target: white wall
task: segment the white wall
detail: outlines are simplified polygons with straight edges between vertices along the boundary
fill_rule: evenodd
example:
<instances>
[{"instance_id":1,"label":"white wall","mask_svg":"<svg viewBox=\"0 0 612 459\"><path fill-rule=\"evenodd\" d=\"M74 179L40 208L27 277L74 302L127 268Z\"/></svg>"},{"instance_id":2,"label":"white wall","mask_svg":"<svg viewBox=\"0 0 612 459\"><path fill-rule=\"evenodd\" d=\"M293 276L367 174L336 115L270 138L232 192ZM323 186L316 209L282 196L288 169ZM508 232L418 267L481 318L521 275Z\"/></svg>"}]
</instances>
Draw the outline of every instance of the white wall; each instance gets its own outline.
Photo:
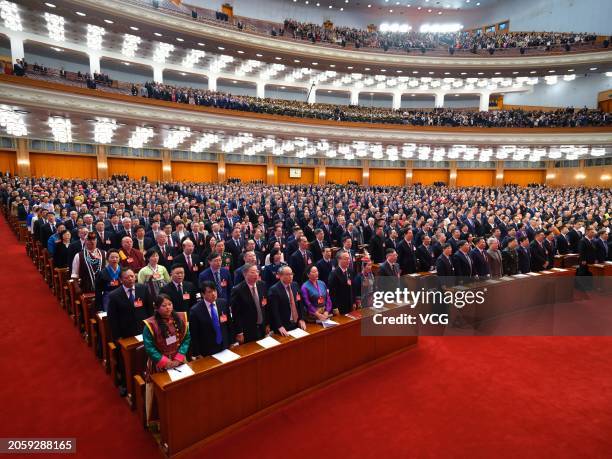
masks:
<instances>
[{"instance_id":1,"label":"white wall","mask_svg":"<svg viewBox=\"0 0 612 459\"><path fill-rule=\"evenodd\" d=\"M480 21L471 23L471 26L480 26L499 22L510 19L510 31L529 31L590 32L609 36L612 32L610 20L612 16L612 0L503 0L498 2L495 6L482 10L484 14Z\"/></svg>"},{"instance_id":2,"label":"white wall","mask_svg":"<svg viewBox=\"0 0 612 459\"><path fill-rule=\"evenodd\" d=\"M514 105L555 106L565 107L572 106L578 108L586 107L591 108L597 108L597 93L608 90L612 88L612 78L604 76L606 74L589 74L585 78L584 74L569 83L561 80L555 85L548 85L542 82L533 87L532 91L527 93L511 93L504 96L504 104Z\"/></svg>"}]
</instances>

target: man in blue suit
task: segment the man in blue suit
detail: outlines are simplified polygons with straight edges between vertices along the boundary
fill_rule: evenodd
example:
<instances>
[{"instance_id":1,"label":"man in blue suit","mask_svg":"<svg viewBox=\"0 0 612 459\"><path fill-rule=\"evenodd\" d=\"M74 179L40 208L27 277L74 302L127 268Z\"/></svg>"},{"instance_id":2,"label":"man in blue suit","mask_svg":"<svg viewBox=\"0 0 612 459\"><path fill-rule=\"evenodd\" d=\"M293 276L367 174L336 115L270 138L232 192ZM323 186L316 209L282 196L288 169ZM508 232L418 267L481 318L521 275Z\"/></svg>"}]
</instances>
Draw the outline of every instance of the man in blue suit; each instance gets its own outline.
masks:
<instances>
[{"instance_id":1,"label":"man in blue suit","mask_svg":"<svg viewBox=\"0 0 612 459\"><path fill-rule=\"evenodd\" d=\"M519 273L525 274L531 272L531 256L529 246L529 240L527 236L522 236L518 239L519 243L519 247L517 249L518 255Z\"/></svg>"},{"instance_id":2,"label":"man in blue suit","mask_svg":"<svg viewBox=\"0 0 612 459\"><path fill-rule=\"evenodd\" d=\"M476 238L474 242L476 246L470 253L471 259L473 263L473 270L479 278L485 278L490 277L491 272L489 263L486 252L486 241L482 238Z\"/></svg>"},{"instance_id":3,"label":"man in blue suit","mask_svg":"<svg viewBox=\"0 0 612 459\"><path fill-rule=\"evenodd\" d=\"M191 339L192 354L194 358L215 354L229 348L233 340L231 326L231 313L226 301L217 297L217 288L214 282L208 281L204 281L201 285L202 300L201 300L191 307L189 316Z\"/></svg>"},{"instance_id":4,"label":"man in blue suit","mask_svg":"<svg viewBox=\"0 0 612 459\"><path fill-rule=\"evenodd\" d=\"M208 257L209 267L200 274L198 279L200 287L206 281L212 281L216 285L218 297L228 302L230 298L230 293L233 285L230 273L228 269L221 266L222 262L221 254L213 253Z\"/></svg>"},{"instance_id":5,"label":"man in blue suit","mask_svg":"<svg viewBox=\"0 0 612 459\"><path fill-rule=\"evenodd\" d=\"M461 278L459 282L467 282L475 273L472 259L470 258L469 251L469 244L467 241L463 240L458 243L458 249L452 257L453 266L455 271L455 275Z\"/></svg>"}]
</instances>

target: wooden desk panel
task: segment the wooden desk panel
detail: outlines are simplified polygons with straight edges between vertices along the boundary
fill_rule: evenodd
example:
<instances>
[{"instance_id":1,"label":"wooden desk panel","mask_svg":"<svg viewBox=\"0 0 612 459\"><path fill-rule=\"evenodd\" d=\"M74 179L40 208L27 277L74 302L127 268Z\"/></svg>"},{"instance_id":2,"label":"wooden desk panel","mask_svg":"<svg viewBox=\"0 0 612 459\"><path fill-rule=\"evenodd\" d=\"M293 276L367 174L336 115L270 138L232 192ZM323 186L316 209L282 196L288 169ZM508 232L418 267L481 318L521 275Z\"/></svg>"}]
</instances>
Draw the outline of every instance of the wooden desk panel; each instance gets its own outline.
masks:
<instances>
[{"instance_id":1,"label":"wooden desk panel","mask_svg":"<svg viewBox=\"0 0 612 459\"><path fill-rule=\"evenodd\" d=\"M254 342L231 349L242 357L225 365L210 356L189 363L196 375L172 383L166 372L152 375L160 417L162 446L168 455L173 456L196 444L213 436L237 423L244 423L246 419L322 384L345 373L377 359L416 344L418 337L361 337L361 321L342 316L333 318L341 325L324 330L320 325L309 324L307 329L311 335L299 339L274 337L283 344L270 349L264 349Z\"/></svg>"}]
</instances>

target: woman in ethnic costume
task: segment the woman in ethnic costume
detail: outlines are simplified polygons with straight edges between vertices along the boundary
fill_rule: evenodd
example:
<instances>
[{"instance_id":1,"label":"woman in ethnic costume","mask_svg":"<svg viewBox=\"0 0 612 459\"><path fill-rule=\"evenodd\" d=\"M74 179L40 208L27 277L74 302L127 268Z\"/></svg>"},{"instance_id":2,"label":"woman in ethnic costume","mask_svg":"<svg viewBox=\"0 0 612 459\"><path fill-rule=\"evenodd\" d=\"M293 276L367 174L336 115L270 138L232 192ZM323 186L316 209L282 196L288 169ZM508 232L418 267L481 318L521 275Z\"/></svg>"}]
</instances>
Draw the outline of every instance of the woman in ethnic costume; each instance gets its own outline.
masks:
<instances>
[{"instance_id":1,"label":"woman in ethnic costume","mask_svg":"<svg viewBox=\"0 0 612 459\"><path fill-rule=\"evenodd\" d=\"M175 312L170 297L161 293L154 302L155 314L144 321L143 340L146 353L148 358L145 378L146 382L146 403L147 423L152 419L153 395L153 389L150 376L154 373L177 367L185 362L191 339L189 331L189 324L186 312Z\"/></svg>"}]
</instances>

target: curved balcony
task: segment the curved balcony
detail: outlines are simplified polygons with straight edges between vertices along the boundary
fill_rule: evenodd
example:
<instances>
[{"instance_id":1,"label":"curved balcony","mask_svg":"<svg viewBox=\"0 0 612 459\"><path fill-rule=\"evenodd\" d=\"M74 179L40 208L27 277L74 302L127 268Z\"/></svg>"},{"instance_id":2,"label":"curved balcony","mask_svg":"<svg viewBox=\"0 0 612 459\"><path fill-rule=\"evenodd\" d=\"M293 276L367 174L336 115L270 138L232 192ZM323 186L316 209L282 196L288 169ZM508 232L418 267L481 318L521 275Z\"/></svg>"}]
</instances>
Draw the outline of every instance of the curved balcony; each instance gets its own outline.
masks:
<instances>
[{"instance_id":1,"label":"curved balcony","mask_svg":"<svg viewBox=\"0 0 612 459\"><path fill-rule=\"evenodd\" d=\"M254 32L245 32L213 20L186 20L185 15L176 11L168 10L161 11L148 7L137 1L110 0L103 2L88 0L69 0L70 3L79 5L83 9L106 14L119 16L134 23L173 31L185 35L200 37L215 47L222 45L239 49L248 49L253 52L271 53L280 58L297 58L316 60L319 65L346 64L361 70L364 66L384 66L389 69L412 68L418 69L431 68L481 69L488 70L527 67L532 68L552 68L578 66L588 64L604 65L612 62L612 52L603 48L586 50L579 52L549 53L537 56L517 55L502 57L484 55L458 56L450 56L447 52L419 55L368 49L352 50L329 44L310 44L306 41L272 37L267 34Z\"/></svg>"}]
</instances>

